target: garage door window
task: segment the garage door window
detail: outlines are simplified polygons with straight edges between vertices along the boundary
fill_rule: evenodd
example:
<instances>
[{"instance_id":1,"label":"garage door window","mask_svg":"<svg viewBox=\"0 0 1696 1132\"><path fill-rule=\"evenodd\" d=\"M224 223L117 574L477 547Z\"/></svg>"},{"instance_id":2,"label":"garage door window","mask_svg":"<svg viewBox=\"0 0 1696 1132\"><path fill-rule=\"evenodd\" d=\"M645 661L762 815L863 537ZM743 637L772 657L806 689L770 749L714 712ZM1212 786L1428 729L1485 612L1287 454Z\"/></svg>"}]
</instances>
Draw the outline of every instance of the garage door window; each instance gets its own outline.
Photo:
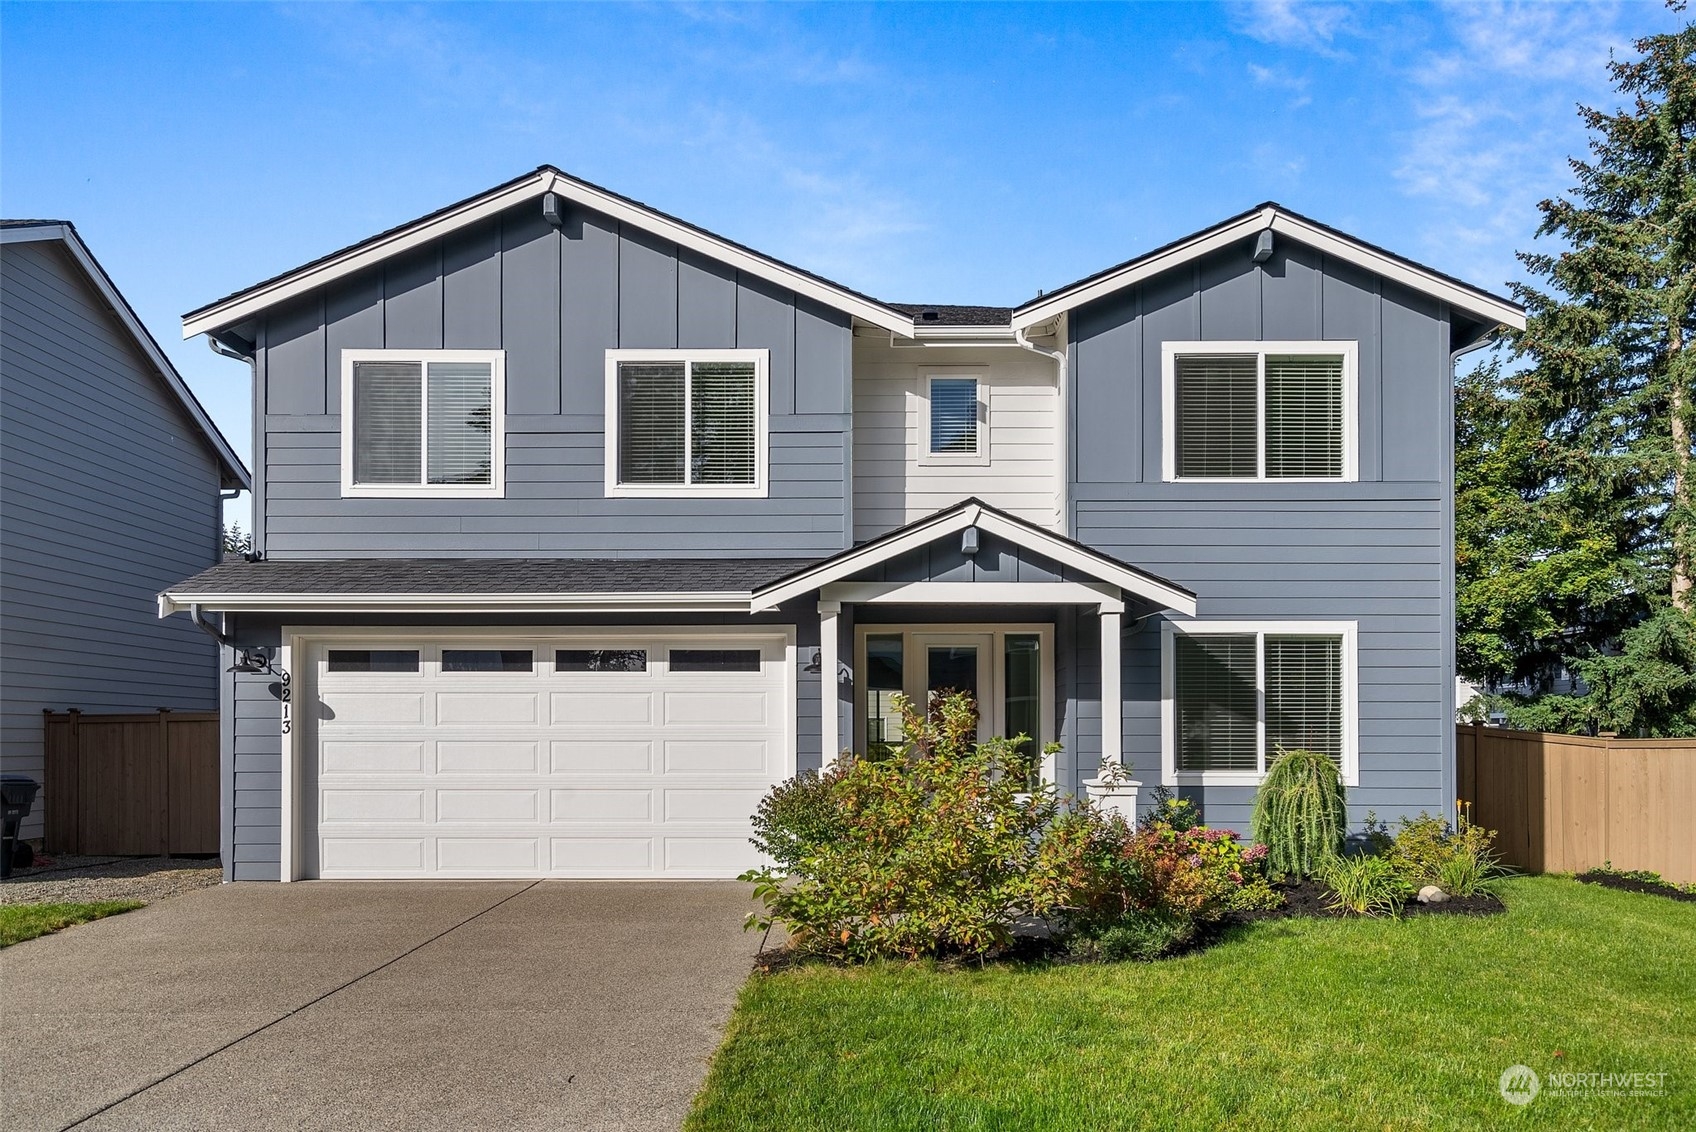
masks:
<instances>
[{"instance_id":1,"label":"garage door window","mask_svg":"<svg viewBox=\"0 0 1696 1132\"><path fill-rule=\"evenodd\" d=\"M328 651L327 666L329 672L337 673L417 673L419 669L419 653L415 650L344 650L334 649Z\"/></svg>"},{"instance_id":2,"label":"garage door window","mask_svg":"<svg viewBox=\"0 0 1696 1132\"><path fill-rule=\"evenodd\" d=\"M605 672L638 673L647 671L647 652L643 649L564 649L556 651L555 664L557 672Z\"/></svg>"},{"instance_id":3,"label":"garage door window","mask_svg":"<svg viewBox=\"0 0 1696 1132\"><path fill-rule=\"evenodd\" d=\"M738 673L754 673L760 671L760 653L758 649L742 650L704 649L674 650L670 652L670 667L672 672L708 673L713 672Z\"/></svg>"},{"instance_id":4,"label":"garage door window","mask_svg":"<svg viewBox=\"0 0 1696 1132\"><path fill-rule=\"evenodd\" d=\"M442 655L442 671L447 672L474 673L527 673L532 671L534 654L529 650L468 649L444 649Z\"/></svg>"}]
</instances>

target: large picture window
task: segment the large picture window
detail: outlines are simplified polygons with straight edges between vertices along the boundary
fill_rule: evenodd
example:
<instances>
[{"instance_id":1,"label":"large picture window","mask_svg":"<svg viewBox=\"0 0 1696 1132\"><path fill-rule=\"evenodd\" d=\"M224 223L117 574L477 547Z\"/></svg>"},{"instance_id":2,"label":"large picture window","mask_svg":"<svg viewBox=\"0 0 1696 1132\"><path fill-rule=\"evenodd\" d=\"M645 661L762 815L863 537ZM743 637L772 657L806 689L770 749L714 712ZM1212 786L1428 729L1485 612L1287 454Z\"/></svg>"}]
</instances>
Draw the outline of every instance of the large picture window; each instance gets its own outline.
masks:
<instances>
[{"instance_id":1,"label":"large picture window","mask_svg":"<svg viewBox=\"0 0 1696 1132\"><path fill-rule=\"evenodd\" d=\"M714 496L760 496L766 492L767 414L767 352L743 350L674 351L620 351L608 353L607 429L608 443L606 489L611 496L698 494Z\"/></svg>"},{"instance_id":2,"label":"large picture window","mask_svg":"<svg viewBox=\"0 0 1696 1132\"><path fill-rule=\"evenodd\" d=\"M1355 441L1356 343L1348 342L1168 343L1163 349L1164 469L1166 480L1352 480L1357 478Z\"/></svg>"},{"instance_id":3,"label":"large picture window","mask_svg":"<svg viewBox=\"0 0 1696 1132\"><path fill-rule=\"evenodd\" d=\"M1271 623L1168 623L1163 638L1163 779L1166 784L1256 784L1280 750L1309 749L1335 760L1346 784L1357 785L1357 719L1356 630L1353 622Z\"/></svg>"},{"instance_id":4,"label":"large picture window","mask_svg":"<svg viewBox=\"0 0 1696 1132\"><path fill-rule=\"evenodd\" d=\"M504 489L503 355L497 351L440 351L348 350L342 358L342 454L344 495L405 496L500 496Z\"/></svg>"}]
</instances>

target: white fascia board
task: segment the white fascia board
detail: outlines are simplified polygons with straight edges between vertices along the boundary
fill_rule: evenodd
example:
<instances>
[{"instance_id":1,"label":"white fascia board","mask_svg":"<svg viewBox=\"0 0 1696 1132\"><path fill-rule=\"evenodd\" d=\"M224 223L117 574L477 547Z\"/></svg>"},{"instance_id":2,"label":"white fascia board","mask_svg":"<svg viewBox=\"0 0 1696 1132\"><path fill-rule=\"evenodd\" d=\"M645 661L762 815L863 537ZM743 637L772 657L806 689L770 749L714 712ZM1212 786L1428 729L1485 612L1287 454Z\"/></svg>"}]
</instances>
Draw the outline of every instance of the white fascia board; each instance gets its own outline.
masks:
<instances>
[{"instance_id":1,"label":"white fascia board","mask_svg":"<svg viewBox=\"0 0 1696 1132\"><path fill-rule=\"evenodd\" d=\"M1054 582L838 582L820 588L821 604L1035 604L1048 605L1071 604L1095 606L1104 612L1123 612L1124 605L1117 587L1105 583Z\"/></svg>"},{"instance_id":2,"label":"white fascia board","mask_svg":"<svg viewBox=\"0 0 1696 1132\"><path fill-rule=\"evenodd\" d=\"M1454 282L1274 209L1267 207L1223 227L1202 234L1151 257L1137 261L1081 287L1063 290L1014 311L1011 326L1018 331L1040 324L1060 314L1134 285L1267 228L1463 310L1521 331L1525 326L1525 312L1512 304Z\"/></svg>"},{"instance_id":3,"label":"white fascia board","mask_svg":"<svg viewBox=\"0 0 1696 1132\"><path fill-rule=\"evenodd\" d=\"M1102 277L1080 288L1063 290L1013 311L1011 323L1014 330L1021 330L1042 324L1070 310L1120 290L1230 244L1270 225L1274 210L1262 209L1228 226L1210 231L1168 249L1152 257L1136 261L1117 271Z\"/></svg>"},{"instance_id":4,"label":"white fascia board","mask_svg":"<svg viewBox=\"0 0 1696 1132\"><path fill-rule=\"evenodd\" d=\"M471 201L429 221L409 226L379 241L360 246L306 270L290 273L265 286L183 317L184 338L229 327L265 309L451 233L529 199L554 191L572 202L657 235L896 334L911 338L914 328L912 318L724 241L552 170L543 169L524 181Z\"/></svg>"},{"instance_id":5,"label":"white fascia board","mask_svg":"<svg viewBox=\"0 0 1696 1132\"><path fill-rule=\"evenodd\" d=\"M982 517L982 510L975 505L944 514L885 541L874 543L824 566L810 570L790 580L757 592L752 598L751 609L756 612L772 609L791 599L801 596L867 568L929 543L942 536L965 529Z\"/></svg>"},{"instance_id":6,"label":"white fascia board","mask_svg":"<svg viewBox=\"0 0 1696 1132\"><path fill-rule=\"evenodd\" d=\"M1001 346L1018 346L1014 329L1010 326L928 326L915 322L912 337L916 342L924 345Z\"/></svg>"},{"instance_id":7,"label":"white fascia board","mask_svg":"<svg viewBox=\"0 0 1696 1132\"><path fill-rule=\"evenodd\" d=\"M406 594L330 593L324 594L196 593L168 591L158 596L161 617L196 606L220 612L277 612L324 611L370 613L416 613L605 612L628 613L663 612L750 612L748 593L699 592L691 593L526 594Z\"/></svg>"},{"instance_id":8,"label":"white fascia board","mask_svg":"<svg viewBox=\"0 0 1696 1132\"><path fill-rule=\"evenodd\" d=\"M0 244L24 243L51 240L61 241L95 290L195 423L204 437L244 490L252 490L251 474L152 337L136 316L73 228L66 224L57 223L0 230Z\"/></svg>"},{"instance_id":9,"label":"white fascia board","mask_svg":"<svg viewBox=\"0 0 1696 1132\"><path fill-rule=\"evenodd\" d=\"M983 512L976 523L980 528L1038 552L1160 606L1193 617L1196 611L1196 597L1188 592L1108 561L1069 542L1010 521L996 513Z\"/></svg>"}]
</instances>

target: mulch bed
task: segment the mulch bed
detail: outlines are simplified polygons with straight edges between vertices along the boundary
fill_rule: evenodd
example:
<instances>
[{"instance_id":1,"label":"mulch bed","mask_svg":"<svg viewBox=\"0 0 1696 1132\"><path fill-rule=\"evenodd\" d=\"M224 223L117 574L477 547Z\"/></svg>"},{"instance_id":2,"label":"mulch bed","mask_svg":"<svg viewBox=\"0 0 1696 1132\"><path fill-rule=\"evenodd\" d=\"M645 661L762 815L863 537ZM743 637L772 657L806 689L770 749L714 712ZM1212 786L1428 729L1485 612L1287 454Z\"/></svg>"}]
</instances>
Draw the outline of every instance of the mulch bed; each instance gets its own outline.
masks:
<instances>
[{"instance_id":1,"label":"mulch bed","mask_svg":"<svg viewBox=\"0 0 1696 1132\"><path fill-rule=\"evenodd\" d=\"M1577 881L1623 891L1655 895L1679 901L1696 903L1696 892L1684 890L1667 883L1651 881L1596 870L1576 875Z\"/></svg>"},{"instance_id":2,"label":"mulch bed","mask_svg":"<svg viewBox=\"0 0 1696 1132\"><path fill-rule=\"evenodd\" d=\"M1273 888L1285 896L1284 905L1271 909L1241 911L1227 914L1224 921L1228 924L1301 917L1346 918L1348 914L1330 906L1330 890L1319 880L1306 879L1293 883L1274 883ZM1423 904L1411 898L1401 907L1400 916L1407 917L1429 915L1464 915L1479 916L1501 914L1506 908L1499 898L1488 892L1465 897L1452 896L1443 903Z\"/></svg>"}]
</instances>

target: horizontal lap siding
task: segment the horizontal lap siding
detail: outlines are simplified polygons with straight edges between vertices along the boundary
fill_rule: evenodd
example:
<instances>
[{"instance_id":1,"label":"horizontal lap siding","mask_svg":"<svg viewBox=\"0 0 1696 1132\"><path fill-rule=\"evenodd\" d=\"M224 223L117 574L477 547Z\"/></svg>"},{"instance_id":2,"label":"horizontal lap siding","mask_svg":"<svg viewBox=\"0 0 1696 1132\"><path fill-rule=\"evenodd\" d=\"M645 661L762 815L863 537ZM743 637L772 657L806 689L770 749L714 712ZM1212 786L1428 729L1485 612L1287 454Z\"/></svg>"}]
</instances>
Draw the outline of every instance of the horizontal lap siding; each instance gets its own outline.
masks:
<instances>
[{"instance_id":1,"label":"horizontal lap siding","mask_svg":"<svg viewBox=\"0 0 1696 1132\"><path fill-rule=\"evenodd\" d=\"M1057 525L1060 489L1059 440L1060 414L1053 362L1027 351L962 349L923 352L861 339L854 346L854 475L855 539L869 539L974 495L1040 526L1052 528ZM928 465L920 462L929 438L923 435L926 374L941 369L974 369L982 373L990 394L987 427L990 461L985 465Z\"/></svg>"},{"instance_id":2,"label":"horizontal lap siding","mask_svg":"<svg viewBox=\"0 0 1696 1132\"><path fill-rule=\"evenodd\" d=\"M1437 304L1282 239L1272 261L1258 269L1243 249L1231 249L1073 314L1073 533L1082 541L1196 591L1199 620L1350 620L1359 622L1360 785L1350 790L1351 820L1358 824L1370 808L1387 820L1424 810L1442 812L1452 801L1452 563L1448 327ZM1213 484L1161 482L1161 343L1208 340L1357 340L1360 349L1358 435L1361 482L1343 484ZM1123 663L1125 752L1147 794L1160 780L1160 626L1155 618L1126 637ZM1074 683L1088 702L1079 704L1079 763L1092 770L1099 747L1097 621L1080 616ZM1248 788L1182 788L1203 803L1209 823L1246 830L1254 791Z\"/></svg>"},{"instance_id":3,"label":"horizontal lap siding","mask_svg":"<svg viewBox=\"0 0 1696 1132\"><path fill-rule=\"evenodd\" d=\"M43 780L42 708L116 712L213 709L218 705L215 646L184 618L158 619L155 597L161 589L212 564L219 553L219 467L197 429L57 240L6 245L0 266L0 482L5 483L0 548L0 767ZM21 832L41 836L45 799L39 797Z\"/></svg>"},{"instance_id":4,"label":"horizontal lap siding","mask_svg":"<svg viewBox=\"0 0 1696 1132\"><path fill-rule=\"evenodd\" d=\"M558 232L529 205L271 314L262 336L264 546L273 557L825 555L848 543L849 375L850 330L846 316L595 214L575 212ZM340 484L341 351L351 348L444 348L504 348L507 367L507 486L505 499L343 499ZM769 496L762 499L606 498L605 351L612 348L766 348L771 359Z\"/></svg>"}]
</instances>

